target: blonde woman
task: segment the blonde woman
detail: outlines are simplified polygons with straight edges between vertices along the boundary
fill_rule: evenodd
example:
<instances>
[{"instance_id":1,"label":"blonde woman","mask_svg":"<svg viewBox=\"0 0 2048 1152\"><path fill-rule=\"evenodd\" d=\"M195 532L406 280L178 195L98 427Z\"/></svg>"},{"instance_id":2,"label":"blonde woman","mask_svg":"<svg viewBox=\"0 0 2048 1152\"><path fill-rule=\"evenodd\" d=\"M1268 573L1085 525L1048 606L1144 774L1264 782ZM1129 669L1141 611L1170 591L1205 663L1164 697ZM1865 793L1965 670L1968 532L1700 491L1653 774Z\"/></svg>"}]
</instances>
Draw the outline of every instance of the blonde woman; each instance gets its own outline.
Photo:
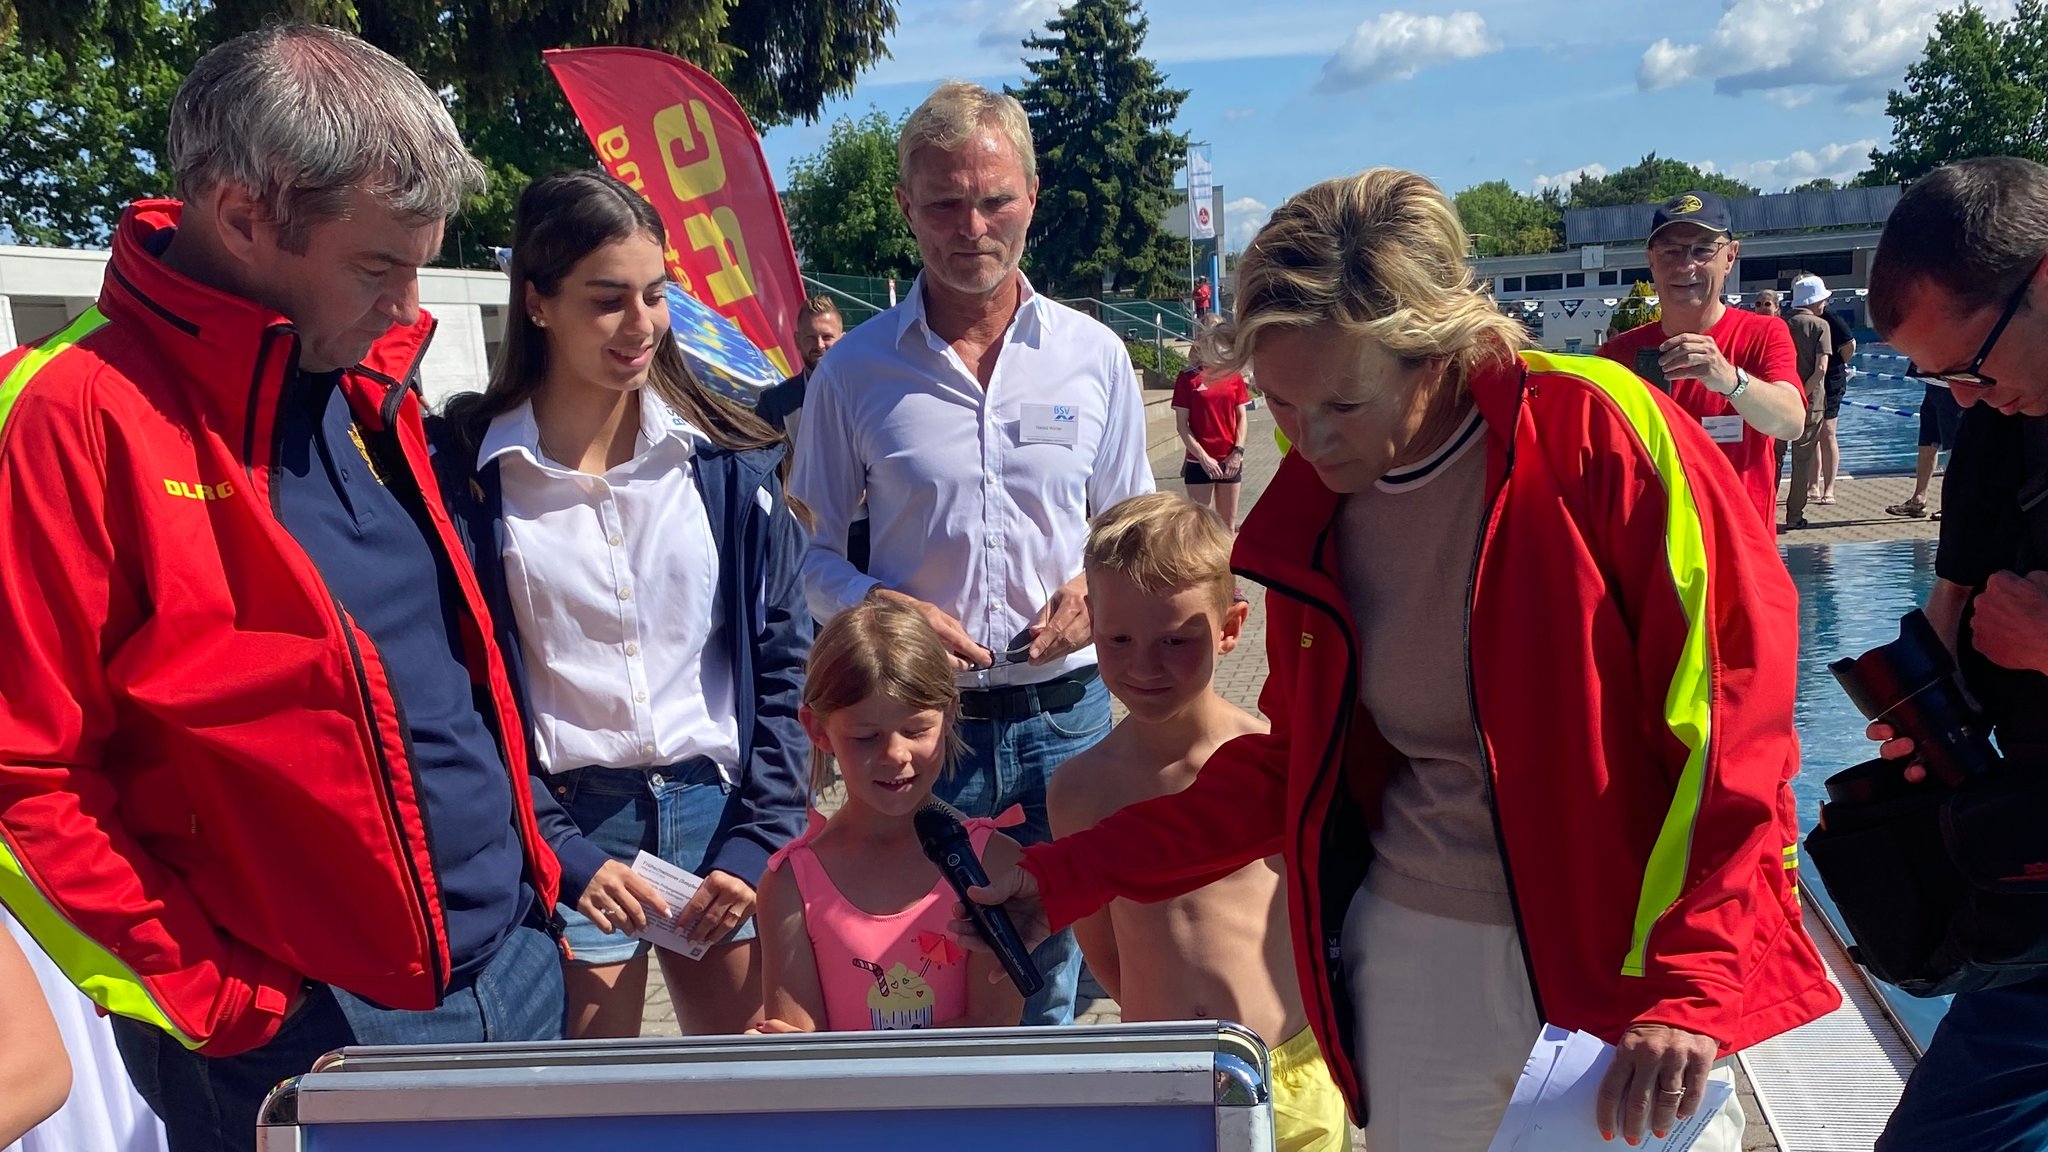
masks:
<instances>
[{"instance_id":1,"label":"blonde woman","mask_svg":"<svg viewBox=\"0 0 2048 1152\"><path fill-rule=\"evenodd\" d=\"M1325 1056L1374 1152L1484 1150L1542 1024L1587 1030L1620 1047L1589 1124L1632 1141L1696 1112L1721 1057L1828 1012L1840 1002L1800 924L1792 873L1796 598L1783 565L1730 467L1698 423L1616 363L1526 350L1521 330L1476 289L1464 260L1467 240L1449 200L1422 176L1385 168L1315 186L1279 208L1242 258L1235 318L1210 341L1214 371L1251 365L1293 450L1241 530L1233 565L1269 589L1267 713L1273 730L1224 745L1188 790L1131 807L1091 829L1015 855L994 843L989 892L1035 928L1076 922L1116 897L1165 900L1276 851L1284 854L1302 997ZM1739 1149L1742 1113L1732 1101L1713 1119L1701 1149Z\"/></svg>"}]
</instances>

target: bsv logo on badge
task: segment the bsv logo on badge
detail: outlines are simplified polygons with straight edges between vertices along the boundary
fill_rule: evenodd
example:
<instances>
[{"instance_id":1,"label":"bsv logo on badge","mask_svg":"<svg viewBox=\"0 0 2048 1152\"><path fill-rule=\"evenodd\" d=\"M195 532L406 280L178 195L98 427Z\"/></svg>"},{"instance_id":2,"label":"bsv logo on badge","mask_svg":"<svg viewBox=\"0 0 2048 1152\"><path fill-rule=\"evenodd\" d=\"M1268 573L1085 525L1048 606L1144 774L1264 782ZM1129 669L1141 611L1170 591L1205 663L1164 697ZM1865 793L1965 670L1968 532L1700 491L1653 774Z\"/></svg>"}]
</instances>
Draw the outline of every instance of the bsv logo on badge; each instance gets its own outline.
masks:
<instances>
[{"instance_id":1,"label":"bsv logo on badge","mask_svg":"<svg viewBox=\"0 0 2048 1152\"><path fill-rule=\"evenodd\" d=\"M1070 422L1076 419L1075 407L1071 405L1053 405L1053 420L1064 422Z\"/></svg>"}]
</instances>

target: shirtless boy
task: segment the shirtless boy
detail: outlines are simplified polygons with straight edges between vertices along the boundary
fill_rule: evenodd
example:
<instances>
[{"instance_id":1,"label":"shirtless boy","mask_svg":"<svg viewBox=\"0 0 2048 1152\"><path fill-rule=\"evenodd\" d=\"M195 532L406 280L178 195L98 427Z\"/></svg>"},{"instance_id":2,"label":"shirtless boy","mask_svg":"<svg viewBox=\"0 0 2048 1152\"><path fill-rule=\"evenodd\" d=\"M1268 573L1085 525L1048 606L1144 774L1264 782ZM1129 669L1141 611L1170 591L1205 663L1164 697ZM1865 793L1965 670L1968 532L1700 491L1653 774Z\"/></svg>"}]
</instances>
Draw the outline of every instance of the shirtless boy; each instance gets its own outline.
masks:
<instances>
[{"instance_id":1,"label":"shirtless boy","mask_svg":"<svg viewBox=\"0 0 2048 1152\"><path fill-rule=\"evenodd\" d=\"M1091 826L1124 806L1188 788L1212 752L1234 737L1267 730L1264 722L1219 696L1212 683L1216 659L1236 648L1249 606L1232 602L1231 535L1214 513L1176 494L1162 493L1128 499L1096 519L1084 556L1100 674L1129 714L1100 744L1072 760L1053 777L1047 800L1056 837ZM1306 1025L1289 942L1277 859L1256 863L1193 893L1148 906L1120 899L1074 927L1090 969L1131 1021L1226 1019L1251 1027L1272 1048L1277 1145L1281 1152L1318 1152L1348 1148L1345 1109Z\"/></svg>"}]
</instances>

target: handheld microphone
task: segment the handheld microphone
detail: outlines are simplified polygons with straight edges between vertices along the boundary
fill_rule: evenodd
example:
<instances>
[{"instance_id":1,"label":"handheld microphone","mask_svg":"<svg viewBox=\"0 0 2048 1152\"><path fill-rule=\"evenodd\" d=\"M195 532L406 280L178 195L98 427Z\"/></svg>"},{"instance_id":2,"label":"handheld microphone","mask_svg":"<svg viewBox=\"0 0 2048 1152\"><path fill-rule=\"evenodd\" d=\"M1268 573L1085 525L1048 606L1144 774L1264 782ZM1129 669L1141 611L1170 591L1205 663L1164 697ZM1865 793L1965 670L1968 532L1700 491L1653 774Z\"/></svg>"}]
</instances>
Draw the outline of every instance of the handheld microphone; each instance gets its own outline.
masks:
<instances>
[{"instance_id":1,"label":"handheld microphone","mask_svg":"<svg viewBox=\"0 0 2048 1152\"><path fill-rule=\"evenodd\" d=\"M969 888L985 886L990 882L957 812L943 802L932 798L913 815L914 828L923 851L950 883L983 939L988 942L1008 975L1023 995L1029 997L1044 988L1044 982L1005 908L980 904L969 897Z\"/></svg>"}]
</instances>

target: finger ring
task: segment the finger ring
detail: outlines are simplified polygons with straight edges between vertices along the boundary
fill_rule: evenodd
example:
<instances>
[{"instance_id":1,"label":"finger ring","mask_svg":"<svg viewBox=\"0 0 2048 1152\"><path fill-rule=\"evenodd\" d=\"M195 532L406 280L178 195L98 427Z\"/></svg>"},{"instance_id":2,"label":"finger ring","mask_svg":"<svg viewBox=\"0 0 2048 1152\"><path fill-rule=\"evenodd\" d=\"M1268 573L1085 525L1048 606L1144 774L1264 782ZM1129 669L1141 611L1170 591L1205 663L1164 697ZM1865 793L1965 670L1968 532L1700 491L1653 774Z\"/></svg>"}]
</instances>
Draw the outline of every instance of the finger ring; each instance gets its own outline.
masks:
<instances>
[{"instance_id":1,"label":"finger ring","mask_svg":"<svg viewBox=\"0 0 2048 1152\"><path fill-rule=\"evenodd\" d=\"M1687 1090L1683 1088L1668 1089L1660 1090L1660 1093L1664 1095L1671 1095L1682 1096L1686 1094Z\"/></svg>"}]
</instances>

